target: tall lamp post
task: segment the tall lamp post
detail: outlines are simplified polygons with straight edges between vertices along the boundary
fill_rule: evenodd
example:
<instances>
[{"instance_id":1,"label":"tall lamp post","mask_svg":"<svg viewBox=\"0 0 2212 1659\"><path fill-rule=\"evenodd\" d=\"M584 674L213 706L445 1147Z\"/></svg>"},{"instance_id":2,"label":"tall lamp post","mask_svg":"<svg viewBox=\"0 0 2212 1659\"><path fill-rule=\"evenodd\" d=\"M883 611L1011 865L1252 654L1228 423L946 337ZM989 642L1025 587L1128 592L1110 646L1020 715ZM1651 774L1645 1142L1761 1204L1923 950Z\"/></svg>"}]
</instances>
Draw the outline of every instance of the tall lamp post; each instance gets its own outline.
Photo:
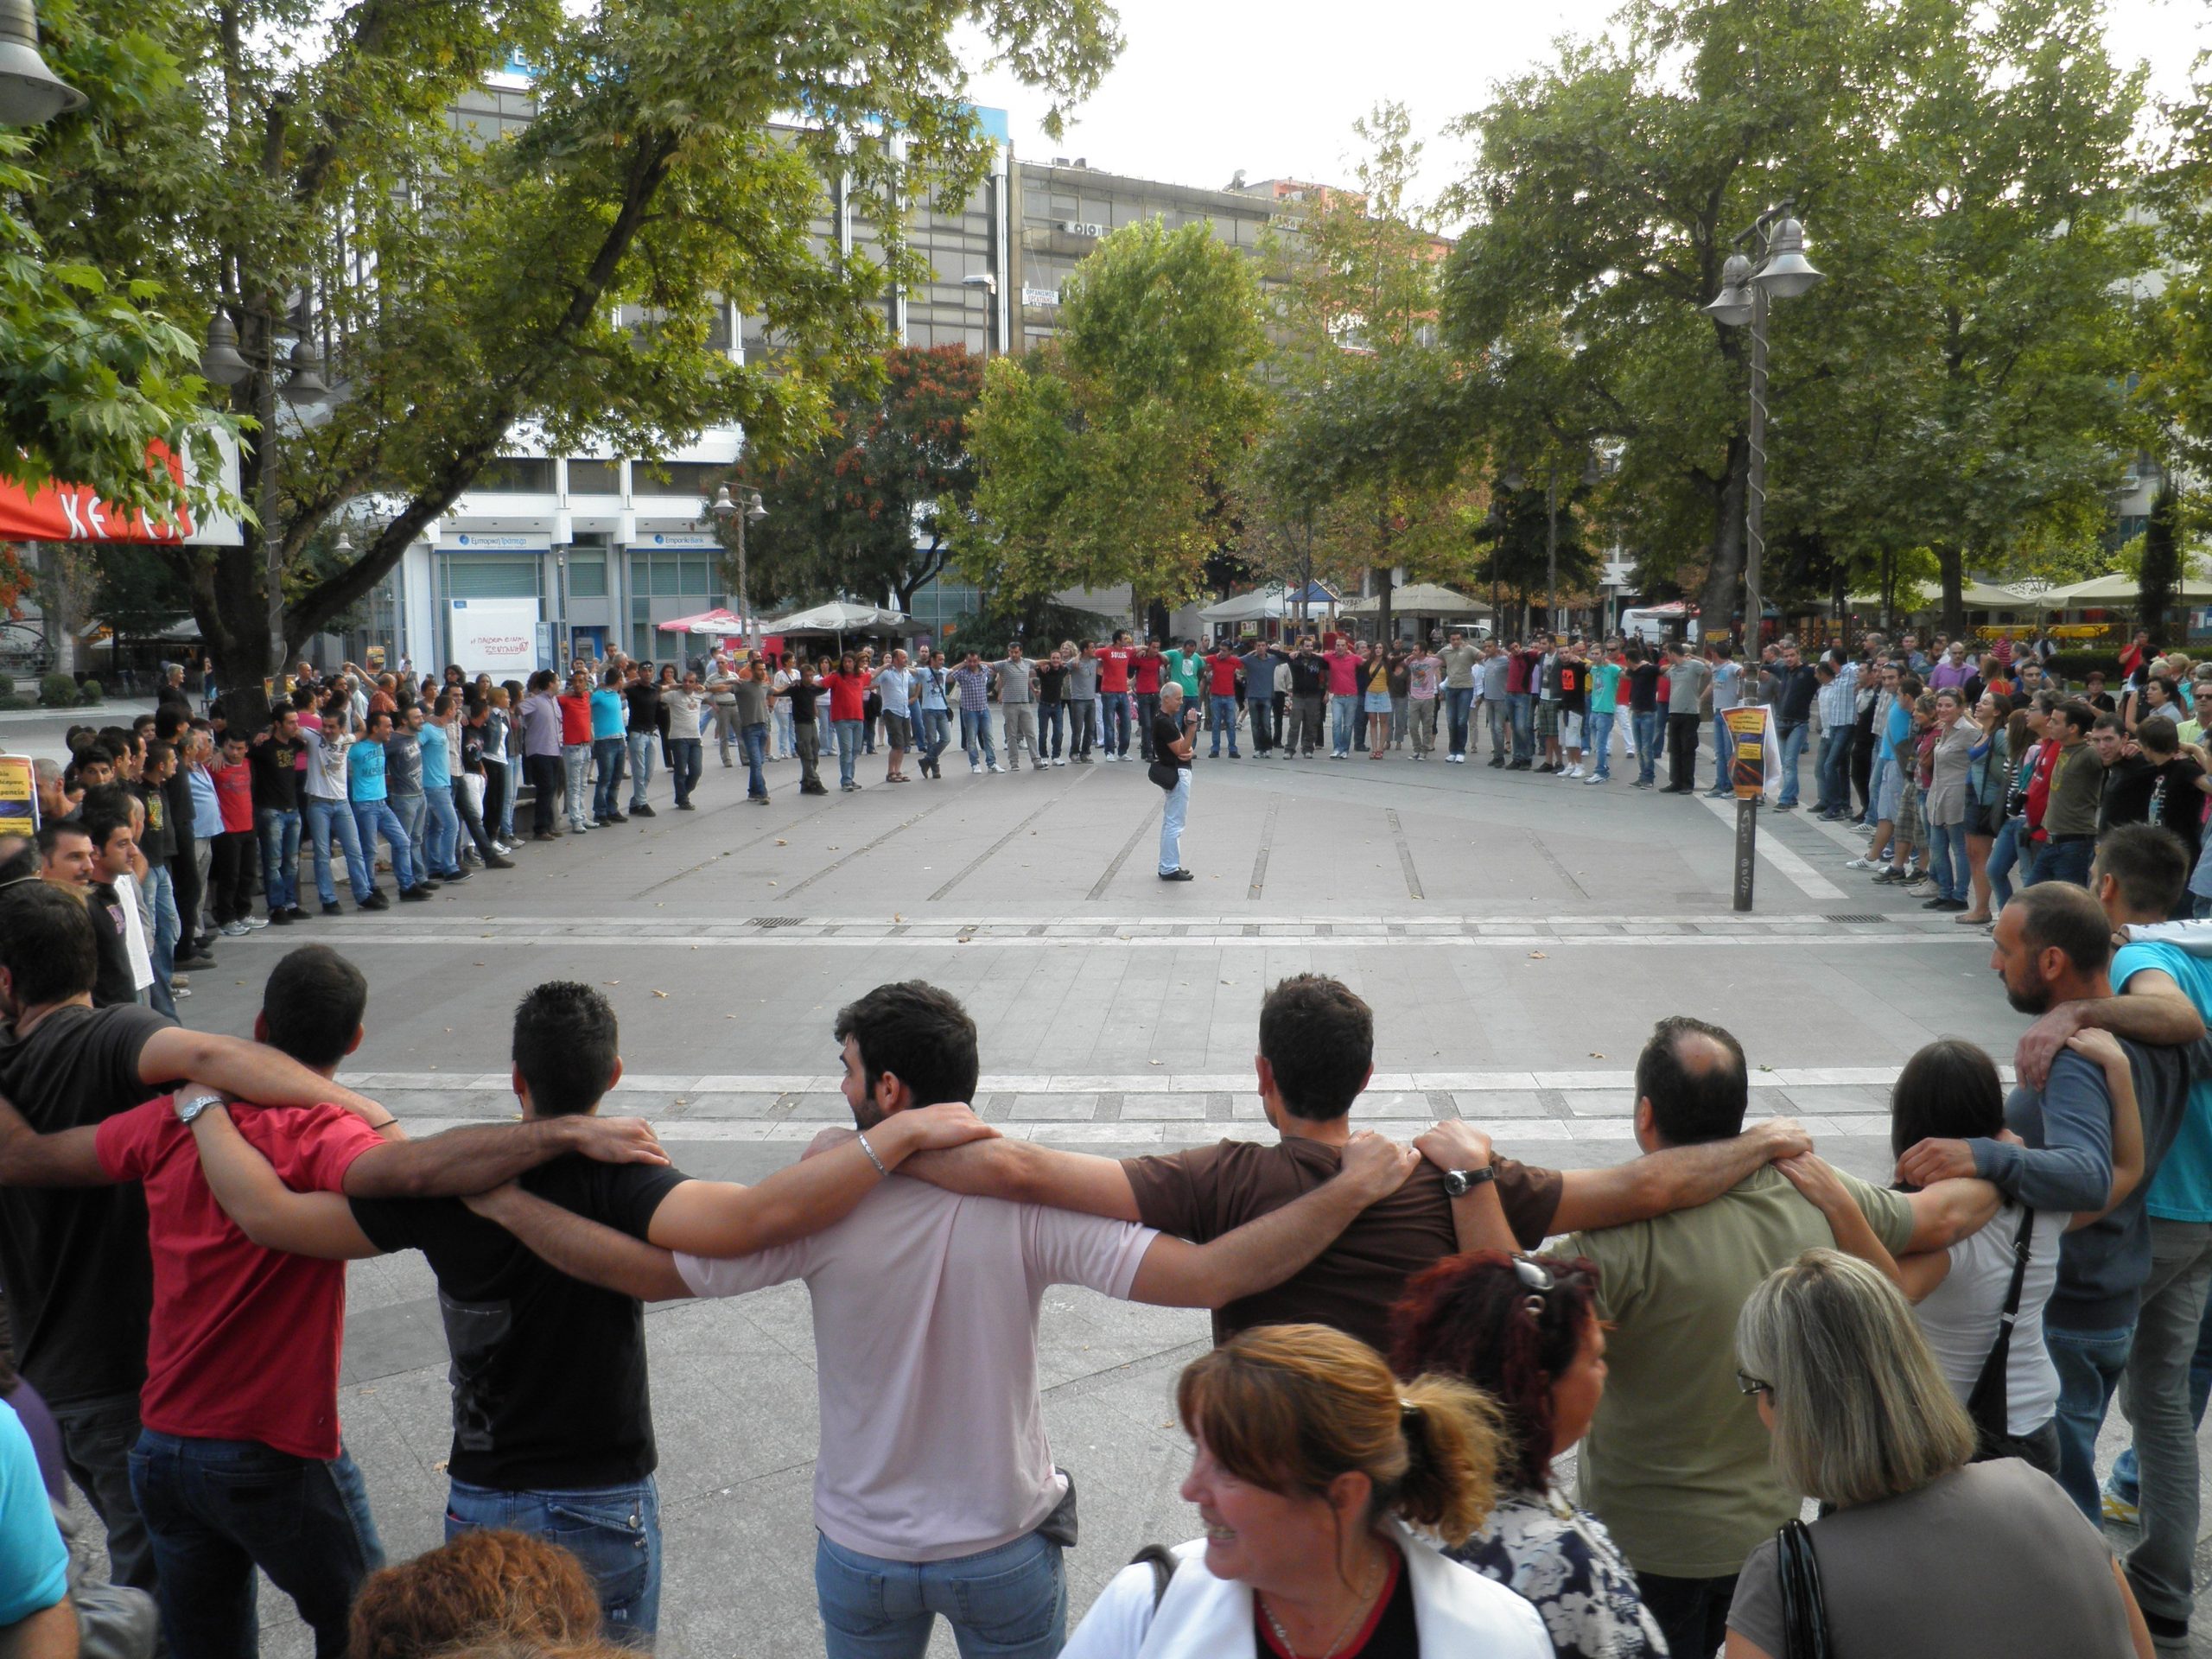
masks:
<instances>
[{"instance_id":1,"label":"tall lamp post","mask_svg":"<svg viewBox=\"0 0 2212 1659\"><path fill-rule=\"evenodd\" d=\"M725 484L719 488L709 510L718 522L734 527L734 550L737 569L737 601L742 637L748 650L753 643L752 619L749 608L746 536L747 524L762 521L767 514L757 489L741 488L739 499L734 499L729 487Z\"/></svg>"},{"instance_id":2,"label":"tall lamp post","mask_svg":"<svg viewBox=\"0 0 2212 1659\"><path fill-rule=\"evenodd\" d=\"M1735 239L1738 249L1756 244L1756 258L1741 252L1730 255L1724 266L1721 294L1703 309L1719 324L1736 327L1748 322L1752 329L1745 580L1747 615L1746 650L1755 657L1764 615L1761 589L1765 493L1769 310L1771 300L1800 297L1823 279L1805 258L1803 226L1794 213L1794 200L1787 199L1763 213ZM1760 790L1739 795L1733 886L1733 910L1748 912L1752 907L1756 850L1756 815ZM1716 763L1732 771L1732 755L1719 755Z\"/></svg>"},{"instance_id":3,"label":"tall lamp post","mask_svg":"<svg viewBox=\"0 0 2212 1659\"><path fill-rule=\"evenodd\" d=\"M1732 253L1724 265L1720 296L1702 309L1719 324L1735 327L1749 323L1751 330L1748 482L1745 513L1746 543L1745 575L1747 616L1747 650L1756 652L1764 617L1762 592L1765 493L1769 314L1771 300L1801 297L1824 278L1805 258L1803 226L1794 213L1794 200L1786 200L1764 213L1735 239L1738 248L1756 244L1757 257Z\"/></svg>"}]
</instances>

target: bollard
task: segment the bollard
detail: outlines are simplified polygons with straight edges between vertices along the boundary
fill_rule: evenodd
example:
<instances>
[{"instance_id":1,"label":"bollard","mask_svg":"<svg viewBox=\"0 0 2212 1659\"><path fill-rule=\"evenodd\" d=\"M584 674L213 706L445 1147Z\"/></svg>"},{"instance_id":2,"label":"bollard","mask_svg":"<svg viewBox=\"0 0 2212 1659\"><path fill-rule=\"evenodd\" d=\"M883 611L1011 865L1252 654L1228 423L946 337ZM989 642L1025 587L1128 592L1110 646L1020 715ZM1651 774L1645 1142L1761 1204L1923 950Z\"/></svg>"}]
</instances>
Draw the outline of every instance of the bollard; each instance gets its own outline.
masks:
<instances>
[{"instance_id":1,"label":"bollard","mask_svg":"<svg viewBox=\"0 0 2212 1659\"><path fill-rule=\"evenodd\" d=\"M1738 798L1733 886L1733 910L1738 912L1750 912L1753 907L1756 856L1756 816L1760 797L1753 793Z\"/></svg>"}]
</instances>

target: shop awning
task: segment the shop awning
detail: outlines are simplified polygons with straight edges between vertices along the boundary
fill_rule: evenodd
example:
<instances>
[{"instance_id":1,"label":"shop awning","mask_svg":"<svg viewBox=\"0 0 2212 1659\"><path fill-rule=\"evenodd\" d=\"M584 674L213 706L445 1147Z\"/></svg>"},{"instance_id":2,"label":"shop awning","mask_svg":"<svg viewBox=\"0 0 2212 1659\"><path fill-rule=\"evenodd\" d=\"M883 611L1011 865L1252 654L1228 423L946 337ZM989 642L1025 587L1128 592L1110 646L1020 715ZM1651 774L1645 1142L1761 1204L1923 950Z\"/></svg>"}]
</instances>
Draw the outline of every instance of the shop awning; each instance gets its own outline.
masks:
<instances>
[{"instance_id":1,"label":"shop awning","mask_svg":"<svg viewBox=\"0 0 2212 1659\"><path fill-rule=\"evenodd\" d=\"M84 486L53 481L32 491L0 478L0 540L75 543L181 543L200 545L240 545L242 531L237 518L219 512L197 521L187 505L173 520L149 521L143 512L114 506ZM196 480L196 465L158 442L149 447L149 464L166 467L173 479L189 486ZM238 494L238 463L236 445L219 431L216 435L222 456L220 487L234 499Z\"/></svg>"}]
</instances>

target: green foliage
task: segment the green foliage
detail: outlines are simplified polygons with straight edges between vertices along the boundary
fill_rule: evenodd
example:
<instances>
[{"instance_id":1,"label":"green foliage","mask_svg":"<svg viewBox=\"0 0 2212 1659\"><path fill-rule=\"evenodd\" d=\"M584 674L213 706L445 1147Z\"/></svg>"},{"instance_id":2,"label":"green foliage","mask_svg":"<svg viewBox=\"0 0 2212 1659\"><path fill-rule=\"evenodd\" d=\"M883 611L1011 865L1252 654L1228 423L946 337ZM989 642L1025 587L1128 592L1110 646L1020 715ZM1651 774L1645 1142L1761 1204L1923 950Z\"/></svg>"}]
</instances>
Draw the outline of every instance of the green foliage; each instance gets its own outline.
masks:
<instances>
[{"instance_id":1,"label":"green foliage","mask_svg":"<svg viewBox=\"0 0 2212 1659\"><path fill-rule=\"evenodd\" d=\"M2136 612L2139 626L2149 630L2153 639L2166 639L2169 614L2178 594L2183 574L2179 535L2179 492L2170 473L2156 493L2145 530L2139 579L2139 588Z\"/></svg>"},{"instance_id":2,"label":"green foliage","mask_svg":"<svg viewBox=\"0 0 2212 1659\"><path fill-rule=\"evenodd\" d=\"M950 563L954 527L966 523L977 479L966 429L982 389L982 361L957 346L925 350L901 347L887 353L880 365L832 389L829 428L820 440L772 467L749 467L743 474L760 488L769 517L747 528L749 598L757 607L785 601L811 603L849 594L876 604L888 593L899 610L910 610L914 594Z\"/></svg>"},{"instance_id":3,"label":"green foliage","mask_svg":"<svg viewBox=\"0 0 2212 1659\"><path fill-rule=\"evenodd\" d=\"M1170 232L1156 219L1115 231L1077 270L1062 292L1061 335L1028 363L1002 357L991 362L969 438L980 467L974 524L955 539L962 569L987 588L1014 598L1129 582L1139 595L1176 603L1198 593L1207 559L1222 543L1225 479L1261 423L1264 405L1255 373L1266 345L1256 279L1247 260L1196 222Z\"/></svg>"},{"instance_id":4,"label":"green foliage","mask_svg":"<svg viewBox=\"0 0 2212 1659\"><path fill-rule=\"evenodd\" d=\"M54 671L42 676L40 683L40 702L48 708L67 708L77 706L78 699L78 685L73 676L65 672Z\"/></svg>"},{"instance_id":5,"label":"green foliage","mask_svg":"<svg viewBox=\"0 0 2212 1659\"><path fill-rule=\"evenodd\" d=\"M0 704L13 706L15 697L16 687L13 677L0 671Z\"/></svg>"},{"instance_id":6,"label":"green foliage","mask_svg":"<svg viewBox=\"0 0 2212 1659\"><path fill-rule=\"evenodd\" d=\"M2117 651L2075 650L2055 652L2046 664L2048 671L2076 684L2091 671L2100 671L2107 676L2107 684L2117 684L2122 672Z\"/></svg>"},{"instance_id":7,"label":"green foliage","mask_svg":"<svg viewBox=\"0 0 2212 1659\"><path fill-rule=\"evenodd\" d=\"M77 701L80 706L92 706L99 704L104 699L104 688L98 679L87 678L79 685Z\"/></svg>"},{"instance_id":8,"label":"green foliage","mask_svg":"<svg viewBox=\"0 0 2212 1659\"><path fill-rule=\"evenodd\" d=\"M191 612L191 594L174 560L151 546L119 543L105 544L98 550L90 607L91 617L109 626L121 637L160 632Z\"/></svg>"},{"instance_id":9,"label":"green foliage","mask_svg":"<svg viewBox=\"0 0 2212 1659\"><path fill-rule=\"evenodd\" d=\"M151 10L118 0L62 0L54 29L73 54L166 54L171 76L36 141L52 186L35 204L35 227L60 257L143 277L196 337L219 296L253 371L227 404L259 429L242 462L242 491L259 518L239 550L171 550L222 678L251 719L277 651L346 613L525 423L561 448L595 440L650 460L715 426L742 426L754 451L773 458L813 442L837 385L885 344L880 290L922 276L894 204L963 197L982 179L992 148L965 101L962 47L978 38L1058 110L1092 88L1120 44L1103 0L1039 9L1012 0L921 0L892 10L855 0L761 6L738 0L652 0L571 8L555 0L376 0L334 10L304 0L190 0ZM450 109L512 55L536 66L534 120L518 135L483 142L449 118ZM337 397L316 421L276 420L278 359L302 295ZM828 176L840 174L883 232L881 258L842 258L809 238ZM374 504L350 560L312 559L309 545L335 512L367 496ZM766 321L772 348L741 366L709 342L730 310ZM793 110L808 113L804 131L771 129Z\"/></svg>"}]
</instances>

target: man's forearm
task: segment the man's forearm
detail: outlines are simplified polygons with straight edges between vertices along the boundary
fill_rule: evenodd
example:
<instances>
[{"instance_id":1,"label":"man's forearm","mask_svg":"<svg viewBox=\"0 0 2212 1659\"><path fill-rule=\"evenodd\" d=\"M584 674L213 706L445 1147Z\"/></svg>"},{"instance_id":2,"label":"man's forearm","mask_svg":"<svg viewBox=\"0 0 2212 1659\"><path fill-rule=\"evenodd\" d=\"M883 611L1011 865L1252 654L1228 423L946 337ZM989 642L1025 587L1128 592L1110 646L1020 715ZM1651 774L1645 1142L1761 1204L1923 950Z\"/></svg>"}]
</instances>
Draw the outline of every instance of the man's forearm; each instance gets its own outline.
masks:
<instances>
[{"instance_id":1,"label":"man's forearm","mask_svg":"<svg viewBox=\"0 0 2212 1659\"><path fill-rule=\"evenodd\" d=\"M348 1109L382 1131L392 1124L392 1115L377 1103L325 1077L269 1046L226 1036L171 1028L149 1039L141 1071L151 1065L156 1075L145 1077L147 1083L199 1082L246 1103L270 1107L303 1107L328 1103Z\"/></svg>"},{"instance_id":2,"label":"man's forearm","mask_svg":"<svg viewBox=\"0 0 2212 1659\"><path fill-rule=\"evenodd\" d=\"M1274 1287L1302 1270L1331 1245L1369 1204L1371 1197L1339 1176L1287 1205L1237 1228L1198 1249L1201 1287L1211 1299L1205 1305L1217 1306Z\"/></svg>"},{"instance_id":3,"label":"man's forearm","mask_svg":"<svg viewBox=\"0 0 2212 1659\"><path fill-rule=\"evenodd\" d=\"M354 1160L346 1172L344 1188L348 1196L362 1198L415 1198L464 1196L486 1192L572 1148L572 1137L563 1118L503 1124L463 1126L418 1141L404 1141L370 1149Z\"/></svg>"},{"instance_id":4,"label":"man's forearm","mask_svg":"<svg viewBox=\"0 0 2212 1659\"><path fill-rule=\"evenodd\" d=\"M2109 1198L2113 1170L2108 1149L2091 1143L2055 1145L2033 1149L1999 1141L1977 1138L1967 1143L1973 1150L1976 1175L2030 1208L2085 1211L2100 1210Z\"/></svg>"},{"instance_id":5,"label":"man's forearm","mask_svg":"<svg viewBox=\"0 0 2212 1659\"><path fill-rule=\"evenodd\" d=\"M677 1272L671 1253L516 1188L496 1195L480 1210L551 1267L582 1281L644 1300L671 1300L691 1294Z\"/></svg>"},{"instance_id":6,"label":"man's forearm","mask_svg":"<svg viewBox=\"0 0 2212 1659\"><path fill-rule=\"evenodd\" d=\"M1774 1157L1775 1147L1756 1128L1725 1140L1660 1149L1611 1168L1565 1172L1562 1198L1554 1231L1580 1231L1641 1221L1713 1201Z\"/></svg>"},{"instance_id":7,"label":"man's forearm","mask_svg":"<svg viewBox=\"0 0 2212 1659\"><path fill-rule=\"evenodd\" d=\"M76 1659L80 1651L79 1618L73 1604L67 1598L0 1630L0 1659Z\"/></svg>"},{"instance_id":8,"label":"man's forearm","mask_svg":"<svg viewBox=\"0 0 2212 1659\"><path fill-rule=\"evenodd\" d=\"M2121 995L2103 998L2082 1000L2064 1005L2081 1027L2104 1029L2117 1036L2161 1047L2191 1043L2207 1033L2203 1019L2185 995Z\"/></svg>"}]
</instances>

